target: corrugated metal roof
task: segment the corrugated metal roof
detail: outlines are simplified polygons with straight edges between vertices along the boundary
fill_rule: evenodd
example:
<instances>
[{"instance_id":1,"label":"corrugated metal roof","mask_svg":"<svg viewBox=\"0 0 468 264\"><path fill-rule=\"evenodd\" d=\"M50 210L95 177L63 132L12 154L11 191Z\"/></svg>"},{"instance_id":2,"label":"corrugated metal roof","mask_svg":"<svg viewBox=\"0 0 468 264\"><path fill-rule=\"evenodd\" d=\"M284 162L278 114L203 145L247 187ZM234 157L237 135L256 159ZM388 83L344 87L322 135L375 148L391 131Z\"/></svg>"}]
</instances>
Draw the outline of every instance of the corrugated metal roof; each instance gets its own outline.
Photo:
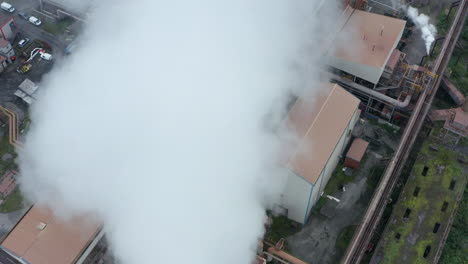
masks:
<instances>
[{"instance_id":1,"label":"corrugated metal roof","mask_svg":"<svg viewBox=\"0 0 468 264\"><path fill-rule=\"evenodd\" d=\"M354 10L348 21L335 38L339 41L349 40L341 45L340 44L334 53L334 56L357 63L368 65L374 67L383 68L391 54L396 43L399 39L405 27L406 21L382 15L359 10ZM348 43L351 39L355 43Z\"/></svg>"},{"instance_id":2,"label":"corrugated metal roof","mask_svg":"<svg viewBox=\"0 0 468 264\"><path fill-rule=\"evenodd\" d=\"M324 168L343 133L347 127L360 102L357 98L336 84L329 84L321 84L320 92L314 91L309 91L302 95L292 107L288 115L288 126L296 132L298 139L293 147L287 163L287 167L311 183L314 184L319 177L322 170Z\"/></svg>"},{"instance_id":3,"label":"corrugated metal roof","mask_svg":"<svg viewBox=\"0 0 468 264\"><path fill-rule=\"evenodd\" d=\"M64 264L73 263L101 228L96 222L88 221L86 217L76 217L66 222L57 219L49 209L34 205L7 236L0 245L32 264Z\"/></svg>"},{"instance_id":4,"label":"corrugated metal roof","mask_svg":"<svg viewBox=\"0 0 468 264\"><path fill-rule=\"evenodd\" d=\"M360 162L364 155L366 151L369 144L368 142L360 138L355 138L351 146L346 155L346 157L356 161Z\"/></svg>"},{"instance_id":5,"label":"corrugated metal roof","mask_svg":"<svg viewBox=\"0 0 468 264\"><path fill-rule=\"evenodd\" d=\"M333 44L328 51L328 64L333 67L344 71L373 83L377 83L392 52L398 43L405 27L406 21L394 18L372 13L359 10L354 10L350 15L347 21L340 29L333 40Z\"/></svg>"}]
</instances>

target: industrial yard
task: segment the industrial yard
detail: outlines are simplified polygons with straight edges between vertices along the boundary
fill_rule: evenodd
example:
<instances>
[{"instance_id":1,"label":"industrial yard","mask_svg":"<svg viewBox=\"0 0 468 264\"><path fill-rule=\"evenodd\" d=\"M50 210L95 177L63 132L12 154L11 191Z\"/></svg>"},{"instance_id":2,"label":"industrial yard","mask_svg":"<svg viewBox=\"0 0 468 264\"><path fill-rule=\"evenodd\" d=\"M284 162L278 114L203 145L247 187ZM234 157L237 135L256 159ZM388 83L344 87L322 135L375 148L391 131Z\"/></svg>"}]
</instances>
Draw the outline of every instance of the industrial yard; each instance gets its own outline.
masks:
<instances>
[{"instance_id":1,"label":"industrial yard","mask_svg":"<svg viewBox=\"0 0 468 264\"><path fill-rule=\"evenodd\" d=\"M172 241L162 235L167 230L179 240L181 233L192 247L194 239L212 252L212 241L222 244L220 235L202 242L202 237L220 233L237 243L249 245L251 263L259 264L452 263L466 263L466 185L468 181L468 55L468 28L464 25L468 12L468 0L452 1L394 1L336 0L337 6L330 8L331 1L320 1L308 15L317 16L336 7L334 23L316 51L320 64L312 67L319 81L296 81L314 86L282 93L286 105L276 117L261 113L261 119L276 119L268 129L280 146L276 156L271 153L255 161L260 164L267 156L271 179L249 179L238 186L257 185L252 196L246 191L230 191L237 187L236 177L260 173L240 170L232 175L224 193L210 194L220 186L196 174L203 164L211 164L216 180L224 170L227 175L240 165L226 166L223 158L246 162L245 157L230 156L232 141L244 151L251 148L239 143L242 133L226 125L230 133L219 132L217 125L234 121L224 117L202 127L197 120L176 118L177 114L215 115L218 109L197 113L201 106L184 109L185 99L199 93L182 93L151 105L151 96L132 97L140 87L154 87L138 81L135 64L124 73L95 77L88 87L96 89L81 97L77 79L71 84L53 80L59 75L69 76L68 65L84 59L73 55L80 34L99 19L88 17L103 10L71 8L59 1L39 0L10 0L0 14L0 264L108 264L147 258L135 253L151 248L149 236L156 237L160 248ZM164 148L167 142L147 142L164 129L150 130L167 116L175 130L167 133L180 137L170 144L170 169L187 169L191 179L181 177L180 193L165 187L163 181L141 182L136 174L148 175L152 179L168 173L159 170L157 164L166 158L140 154L138 150ZM79 115L70 120L58 114L40 124L33 120L31 111L49 110L49 105L35 108L49 85L67 86L55 93L76 95L80 104L50 105L57 112L79 109ZM50 179L40 174L52 174L57 183L27 184L28 190L48 188L48 202L63 194L67 201L82 210L79 214L60 207L57 215L48 203L31 201L22 192L24 171L35 174L34 168L40 170L34 179ZM235 219L234 211L247 206L240 198L269 197L255 205L256 217L265 219L256 241L242 241L246 235L238 230L238 225L252 224L250 218ZM103 72L117 66L123 68L142 59L140 53L124 52L102 64ZM118 251L131 247L118 238L140 241L138 236L123 227L145 228L144 250L132 248L130 257ZM42 155L57 159L66 157L62 164L32 163L25 166L31 156L21 156L29 139L35 147L32 160L45 162ZM197 141L187 134L211 134L211 129L230 138L206 140L205 146L192 147L188 142ZM29 130L53 126L61 119L65 126L40 141L41 132L28 139ZM220 145L212 153L221 159L198 162L206 145ZM175 193L184 198L178 213L161 205L161 200L172 206L170 197ZM98 57L112 48L107 39L99 39L94 55ZM153 120L139 112L148 105L164 113ZM160 103L173 100L182 102L181 110L158 109ZM117 37L131 26L114 27L101 21L105 26L97 28L111 32ZM129 139L129 117L143 127L136 132L142 134ZM219 98L208 98L210 107L228 105L238 95L236 91L227 102L211 104ZM156 70L166 71L165 66L143 68L144 75L157 75ZM81 65L75 72L85 79L94 74ZM73 174L71 188L62 190L66 172ZM59 154L69 144L80 156ZM135 89L124 98L117 98L121 87ZM109 109L93 108L96 98L109 105ZM153 198L152 193L168 193L167 199ZM101 159L113 169L99 170ZM203 72L189 81L216 74ZM145 218L148 211L157 211L156 218ZM146 43L132 44L138 48L150 50ZM115 205L108 211L98 211L108 203ZM245 113L236 108L232 120ZM186 155L197 161L193 166L185 160ZM111 180L99 180L103 174L112 175ZM130 167L130 156L140 156ZM198 176L202 183L199 187L192 180ZM127 147L132 151L112 156ZM118 140L109 143L112 134L118 135ZM90 144L97 149L79 149ZM188 146L178 149L179 140ZM182 136L177 133L182 130L190 131ZM174 235L174 222L180 229ZM219 199L223 205L209 203ZM141 36L132 30L130 37ZM148 164L152 170L140 170ZM92 41L86 33L83 40ZM187 63L193 69L200 65ZM216 258L225 253L221 248ZM258 246L253 253L251 244Z\"/></svg>"}]
</instances>

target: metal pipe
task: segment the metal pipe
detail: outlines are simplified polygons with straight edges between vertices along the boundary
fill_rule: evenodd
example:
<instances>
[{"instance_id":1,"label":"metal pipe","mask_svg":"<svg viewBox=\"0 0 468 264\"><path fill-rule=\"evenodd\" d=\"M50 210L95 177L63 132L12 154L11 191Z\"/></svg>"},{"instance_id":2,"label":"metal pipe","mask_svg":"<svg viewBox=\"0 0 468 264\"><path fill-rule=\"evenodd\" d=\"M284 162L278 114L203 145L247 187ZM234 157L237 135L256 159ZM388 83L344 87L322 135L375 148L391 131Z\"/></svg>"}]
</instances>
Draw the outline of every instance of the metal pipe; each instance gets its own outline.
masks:
<instances>
[{"instance_id":1,"label":"metal pipe","mask_svg":"<svg viewBox=\"0 0 468 264\"><path fill-rule=\"evenodd\" d=\"M408 94L403 102L378 92L378 91L373 90L366 87L350 81L335 74L331 74L331 79L339 83L352 88L360 91L372 97L374 97L390 104L398 108L402 109L407 107L411 101L412 95Z\"/></svg>"},{"instance_id":2,"label":"metal pipe","mask_svg":"<svg viewBox=\"0 0 468 264\"><path fill-rule=\"evenodd\" d=\"M402 87L398 85L399 86L384 86L378 87L374 90L379 91L383 90L396 89Z\"/></svg>"},{"instance_id":3,"label":"metal pipe","mask_svg":"<svg viewBox=\"0 0 468 264\"><path fill-rule=\"evenodd\" d=\"M307 264L307 263L287 253L282 250L280 250L275 247L271 247L269 248L268 249L268 253L272 254L280 258L287 263L296 264Z\"/></svg>"}]
</instances>

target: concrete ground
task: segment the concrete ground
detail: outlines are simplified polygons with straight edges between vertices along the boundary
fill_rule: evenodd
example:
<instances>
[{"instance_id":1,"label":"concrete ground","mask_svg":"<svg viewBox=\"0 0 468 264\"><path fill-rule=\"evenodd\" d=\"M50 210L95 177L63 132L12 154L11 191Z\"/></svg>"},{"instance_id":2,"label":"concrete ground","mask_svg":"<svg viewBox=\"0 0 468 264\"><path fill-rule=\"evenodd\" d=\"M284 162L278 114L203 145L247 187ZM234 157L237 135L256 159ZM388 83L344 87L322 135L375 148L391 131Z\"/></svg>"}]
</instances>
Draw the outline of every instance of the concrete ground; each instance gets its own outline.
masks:
<instances>
[{"instance_id":1,"label":"concrete ground","mask_svg":"<svg viewBox=\"0 0 468 264\"><path fill-rule=\"evenodd\" d=\"M380 131L381 135L378 140L383 143L379 146L370 146L367 152L364 162L355 174L353 181L344 185L346 192L338 191L330 195L340 199L339 204L329 199L319 213L315 210L304 227L297 233L287 238L288 247L292 254L305 261L311 263L318 263L325 264L338 263L344 252L336 247L337 238L346 227L354 225L358 225L368 205L368 203L373 193L373 189L368 186L367 182L374 168L384 165L383 159L390 154L388 152L392 145L397 146L397 139L392 139ZM367 122L359 122L355 130L355 136L361 137L365 135L374 137L377 131L383 130L377 125L373 125Z\"/></svg>"},{"instance_id":2,"label":"concrete ground","mask_svg":"<svg viewBox=\"0 0 468 264\"><path fill-rule=\"evenodd\" d=\"M370 197L371 193L367 192L367 186L366 182L372 168L379 164L381 156L370 151L367 159L355 177L353 181L345 185L346 192L339 191L331 195L341 200L338 204L330 200L323 206L322 211L326 210L328 215L334 215L330 218L321 213L315 212L302 230L287 239L288 245L293 255L309 263L337 263L343 252L338 252L335 246L337 238L342 230L351 225L357 225L365 211L368 203L367 197Z\"/></svg>"},{"instance_id":3,"label":"concrete ground","mask_svg":"<svg viewBox=\"0 0 468 264\"><path fill-rule=\"evenodd\" d=\"M13 14L18 30L22 37L26 37L33 41L37 39L47 42L53 50L49 52L54 56L54 61L41 60L38 56L31 62L32 66L31 70L25 74L21 74L16 72L17 67L21 65L21 59L19 58L5 69L0 75L0 83L2 84L0 88L0 104L4 105L4 103L9 102L14 103L24 111L27 109L27 105L17 98L14 94L19 84L27 78L37 83L41 81L43 75L51 70L54 62L63 58L63 50L66 44L59 36L55 36L43 30L40 26L38 27L19 17L17 12L26 12L31 15L33 14L32 10L37 6L37 1L21 0L8 1L15 6L17 10ZM11 14L4 12L0 12L0 22L12 16ZM11 44L15 47L20 39L19 37Z\"/></svg>"},{"instance_id":4,"label":"concrete ground","mask_svg":"<svg viewBox=\"0 0 468 264\"><path fill-rule=\"evenodd\" d=\"M0 213L0 237L1 237L8 233L14 226L25 213L28 209L30 207L24 207L24 208L13 212L7 213Z\"/></svg>"}]
</instances>

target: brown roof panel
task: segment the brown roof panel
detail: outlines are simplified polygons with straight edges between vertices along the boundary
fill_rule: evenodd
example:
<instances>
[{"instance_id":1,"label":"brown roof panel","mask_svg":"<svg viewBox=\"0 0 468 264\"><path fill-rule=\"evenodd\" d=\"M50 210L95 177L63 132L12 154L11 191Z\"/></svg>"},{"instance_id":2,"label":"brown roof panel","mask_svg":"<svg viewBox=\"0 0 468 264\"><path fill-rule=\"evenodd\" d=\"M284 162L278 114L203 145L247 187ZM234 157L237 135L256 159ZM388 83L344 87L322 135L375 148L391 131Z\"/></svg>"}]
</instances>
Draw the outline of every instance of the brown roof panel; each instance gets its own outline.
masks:
<instances>
[{"instance_id":1,"label":"brown roof panel","mask_svg":"<svg viewBox=\"0 0 468 264\"><path fill-rule=\"evenodd\" d=\"M360 64L367 65L380 68L384 67L393 50L395 44L399 39L405 27L406 21L390 17L363 11L356 9L342 29L336 36L338 44L333 56ZM349 39L353 40L353 36L356 43L350 44Z\"/></svg>"},{"instance_id":2,"label":"brown roof panel","mask_svg":"<svg viewBox=\"0 0 468 264\"><path fill-rule=\"evenodd\" d=\"M369 144L368 142L360 138L355 138L351 146L346 155L346 157L356 161L360 162L364 155L366 151Z\"/></svg>"},{"instance_id":3,"label":"brown roof panel","mask_svg":"<svg viewBox=\"0 0 468 264\"><path fill-rule=\"evenodd\" d=\"M289 156L287 167L311 183L315 183L347 126L358 107L360 101L354 96L336 84L329 84L321 84L321 91L318 95L316 91L310 91L302 95L292 107L288 115L288 126L292 129L296 131L298 139Z\"/></svg>"},{"instance_id":4,"label":"brown roof panel","mask_svg":"<svg viewBox=\"0 0 468 264\"><path fill-rule=\"evenodd\" d=\"M64 264L73 263L80 255L101 228L101 225L94 221L87 220L87 217L75 217L65 222L54 216L50 209L34 205L7 236L0 245L32 264Z\"/></svg>"}]
</instances>

